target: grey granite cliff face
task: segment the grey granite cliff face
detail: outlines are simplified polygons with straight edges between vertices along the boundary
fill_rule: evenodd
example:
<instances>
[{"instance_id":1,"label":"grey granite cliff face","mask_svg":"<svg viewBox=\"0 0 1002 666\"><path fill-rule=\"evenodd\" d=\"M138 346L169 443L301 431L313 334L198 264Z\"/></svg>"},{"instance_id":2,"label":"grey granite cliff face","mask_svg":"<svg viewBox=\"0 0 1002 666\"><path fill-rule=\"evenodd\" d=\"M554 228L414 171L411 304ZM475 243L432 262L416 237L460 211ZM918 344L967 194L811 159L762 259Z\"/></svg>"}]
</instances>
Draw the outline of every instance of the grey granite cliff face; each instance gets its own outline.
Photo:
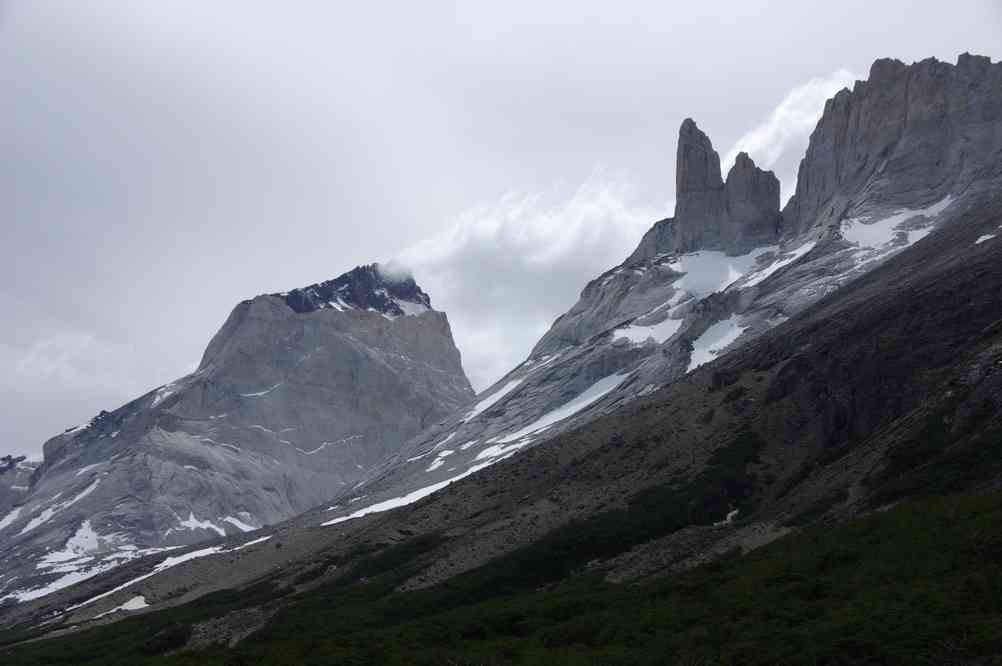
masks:
<instances>
[{"instance_id":1,"label":"grey granite cliff face","mask_svg":"<svg viewBox=\"0 0 1002 666\"><path fill-rule=\"evenodd\" d=\"M36 472L23 464L1 474L0 501L7 505L0 518L0 597L20 599L129 559L143 552L256 529L296 515L352 486L408 439L473 399L445 314L432 309L429 297L408 277L387 277L375 265L360 267L336 280L282 294L259 296L239 304L210 343L197 371L45 442L45 461ZM20 469L20 491L7 489L6 480Z\"/></svg>"},{"instance_id":2,"label":"grey granite cliff face","mask_svg":"<svg viewBox=\"0 0 1002 666\"><path fill-rule=\"evenodd\" d=\"M780 218L780 189L778 180L773 173L759 169L745 152L740 153L724 181L721 176L720 160L709 139L691 119L686 119L680 127L676 163L676 203L674 217L658 222L646 235L627 263L641 263L664 253L692 252L698 250L719 250L731 255L743 254L754 248L774 242L778 239Z\"/></svg>"},{"instance_id":3,"label":"grey granite cliff face","mask_svg":"<svg viewBox=\"0 0 1002 666\"><path fill-rule=\"evenodd\" d=\"M773 173L758 168L746 152L739 152L734 165L728 174L725 189L728 215L729 219L727 245L736 251L745 250L774 243L778 236L780 221L780 183Z\"/></svg>"},{"instance_id":4,"label":"grey granite cliff face","mask_svg":"<svg viewBox=\"0 0 1002 666\"><path fill-rule=\"evenodd\" d=\"M1002 63L991 63L989 58L962 54L955 65L930 58L908 66L897 60L883 59L873 63L868 81L857 81L852 90L844 89L826 103L823 115L812 135L808 149L800 166L796 191L783 211L784 237L792 238L819 228L826 230L837 226L845 219L868 212L867 208L922 207L951 193L960 194L1002 176Z\"/></svg>"},{"instance_id":5,"label":"grey granite cliff face","mask_svg":"<svg viewBox=\"0 0 1002 666\"><path fill-rule=\"evenodd\" d=\"M725 243L727 217L725 184L721 176L720 160L708 136L700 130L692 119L685 119L679 130L676 165L675 239L672 250L688 251L703 247L720 250Z\"/></svg>"}]
</instances>

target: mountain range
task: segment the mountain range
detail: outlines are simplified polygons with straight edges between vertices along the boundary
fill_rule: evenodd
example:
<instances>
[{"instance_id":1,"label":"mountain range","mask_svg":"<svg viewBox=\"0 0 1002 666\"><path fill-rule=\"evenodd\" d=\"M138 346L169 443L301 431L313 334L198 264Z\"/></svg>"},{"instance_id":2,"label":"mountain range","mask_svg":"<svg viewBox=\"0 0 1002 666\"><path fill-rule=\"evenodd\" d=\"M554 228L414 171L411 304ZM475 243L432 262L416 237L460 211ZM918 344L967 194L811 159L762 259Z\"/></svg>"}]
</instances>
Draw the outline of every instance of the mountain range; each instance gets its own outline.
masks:
<instances>
[{"instance_id":1,"label":"mountain range","mask_svg":"<svg viewBox=\"0 0 1002 666\"><path fill-rule=\"evenodd\" d=\"M709 662L741 647L742 634L701 642L680 629L608 636L600 628L618 624L591 606L617 608L621 596L694 575L820 546L817 534L895 519L923 496L963 492L992 497L1002 481L1002 142L1002 64L965 53L956 62L877 60L866 79L828 100L800 165L795 193L781 209L778 180L742 152L725 176L711 139L689 118L678 131L675 216L654 223L631 256L585 285L577 304L555 321L524 362L476 397L469 388L445 317L410 277L378 265L360 267L330 282L241 302L209 345L196 372L47 442L41 466L10 461L0 472L0 608L1 644L15 663L57 663L72 643L80 663L122 663L188 649L218 663L305 663L337 655L364 663L442 663L476 651L482 663L586 663L602 656L640 664L628 646L659 646ZM966 656L999 656L990 628L1002 618L989 583L968 582L979 613L957 644ZM830 572L872 566L858 533L842 532L847 554L825 549ZM935 627L919 639L923 658L943 662L950 650ZM896 662L907 652L879 652L896 641L891 625L860 660ZM794 593L832 608L857 598L799 586ZM988 578L999 566L991 530L974 570ZM803 575L786 569L753 584L793 589ZM845 614L829 620L834 656L852 625ZM761 654L745 645L743 661L769 663ZM776 661L799 659L769 643ZM126 625L145 628L136 638L123 639ZM736 600L714 608L735 614Z\"/></svg>"}]
</instances>

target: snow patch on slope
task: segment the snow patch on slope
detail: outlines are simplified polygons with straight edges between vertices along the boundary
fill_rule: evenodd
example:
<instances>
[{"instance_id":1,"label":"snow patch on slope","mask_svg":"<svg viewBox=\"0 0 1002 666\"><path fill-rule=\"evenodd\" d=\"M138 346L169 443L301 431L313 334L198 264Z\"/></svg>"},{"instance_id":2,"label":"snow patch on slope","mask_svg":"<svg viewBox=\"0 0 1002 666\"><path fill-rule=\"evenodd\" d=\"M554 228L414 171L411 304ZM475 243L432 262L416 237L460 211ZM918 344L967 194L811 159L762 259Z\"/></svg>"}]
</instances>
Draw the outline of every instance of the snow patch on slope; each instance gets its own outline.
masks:
<instances>
[{"instance_id":1,"label":"snow patch on slope","mask_svg":"<svg viewBox=\"0 0 1002 666\"><path fill-rule=\"evenodd\" d=\"M213 546L166 558L147 573L132 579L112 589L65 610L69 612L84 607L109 596L171 568L192 560L219 554L236 552L257 544L265 542L271 539L272 535L257 538L235 547L226 549L222 546ZM154 550L136 551L141 555L173 549L174 548Z\"/></svg>"},{"instance_id":2,"label":"snow patch on slope","mask_svg":"<svg viewBox=\"0 0 1002 666\"><path fill-rule=\"evenodd\" d=\"M101 463L97 463L85 466L86 467L81 468L76 472L74 476L78 477L85 474L90 471L104 464L102 461Z\"/></svg>"},{"instance_id":3,"label":"snow patch on slope","mask_svg":"<svg viewBox=\"0 0 1002 666\"><path fill-rule=\"evenodd\" d=\"M167 550L173 548L158 548L141 550L134 547L123 547L119 550L110 554L96 563L93 557L86 556L64 561L49 569L48 573L59 573L66 574L37 588L16 590L0 598L0 602L9 599L19 602L25 602L43 597L111 570L131 560Z\"/></svg>"},{"instance_id":4,"label":"snow patch on slope","mask_svg":"<svg viewBox=\"0 0 1002 666\"><path fill-rule=\"evenodd\" d=\"M221 519L223 521L233 525L242 532L250 532L259 529L233 516L227 516Z\"/></svg>"},{"instance_id":5,"label":"snow patch on slope","mask_svg":"<svg viewBox=\"0 0 1002 666\"><path fill-rule=\"evenodd\" d=\"M403 312L405 316L418 316L430 310L428 307L423 304L413 302L400 299L393 299L396 304Z\"/></svg>"},{"instance_id":6,"label":"snow patch on slope","mask_svg":"<svg viewBox=\"0 0 1002 666\"><path fill-rule=\"evenodd\" d=\"M900 244L902 239L905 246L911 245L930 233L931 228L913 229L907 230L898 228L908 221L918 218L934 219L952 203L953 199L952 195L948 195L943 199L923 209L902 209L883 219L875 220L860 218L852 218L842 222L841 232L844 239L863 248L881 248L892 242Z\"/></svg>"},{"instance_id":7,"label":"snow patch on slope","mask_svg":"<svg viewBox=\"0 0 1002 666\"><path fill-rule=\"evenodd\" d=\"M433 471L444 465L446 458L455 452L452 450L444 450L439 452L435 460L432 461L432 462L426 470L428 472Z\"/></svg>"},{"instance_id":8,"label":"snow patch on slope","mask_svg":"<svg viewBox=\"0 0 1002 666\"><path fill-rule=\"evenodd\" d=\"M497 461L489 462L474 466L462 473L440 482L424 487L402 496L376 503L347 515L322 523L322 526L330 526L375 513L380 513L411 504L420 500L444 488L450 484L487 467Z\"/></svg>"},{"instance_id":9,"label":"snow patch on slope","mask_svg":"<svg viewBox=\"0 0 1002 666\"><path fill-rule=\"evenodd\" d=\"M755 249L747 254L738 256L729 256L719 251L702 251L681 255L673 260L668 265L671 270L685 274L673 284L674 288L685 292L689 297L702 298L715 292L722 291L741 278L756 266L760 256L778 250L775 245Z\"/></svg>"},{"instance_id":10,"label":"snow patch on slope","mask_svg":"<svg viewBox=\"0 0 1002 666\"><path fill-rule=\"evenodd\" d=\"M522 383L525 378L519 378L508 382L502 387L477 403L469 413L464 417L463 421L469 421L475 418L498 402Z\"/></svg>"},{"instance_id":11,"label":"snow patch on slope","mask_svg":"<svg viewBox=\"0 0 1002 666\"><path fill-rule=\"evenodd\" d=\"M100 536L92 527L90 520L85 520L71 537L65 543L62 550L47 553L40 561L36 568L45 568L63 562L75 560L90 552L98 550L100 546Z\"/></svg>"},{"instance_id":12,"label":"snow patch on slope","mask_svg":"<svg viewBox=\"0 0 1002 666\"><path fill-rule=\"evenodd\" d=\"M70 507L86 497L94 491L99 484L101 479L97 478L85 489L72 499L67 502L54 505L47 508L29 522L19 534L19 536L24 535L39 526L47 522L57 513Z\"/></svg>"},{"instance_id":13,"label":"snow patch on slope","mask_svg":"<svg viewBox=\"0 0 1002 666\"><path fill-rule=\"evenodd\" d=\"M0 519L0 531L1 531L11 525L20 515L21 511L21 507L17 507L12 510L2 519Z\"/></svg>"},{"instance_id":14,"label":"snow patch on slope","mask_svg":"<svg viewBox=\"0 0 1002 666\"><path fill-rule=\"evenodd\" d=\"M773 262L764 268L755 272L744 282L743 287L749 287L754 286L759 284L776 272L784 267L793 263L813 249L816 245L816 241L810 241L789 252L777 256Z\"/></svg>"},{"instance_id":15,"label":"snow patch on slope","mask_svg":"<svg viewBox=\"0 0 1002 666\"><path fill-rule=\"evenodd\" d=\"M214 546L175 556L168 557L155 566L153 570L83 602L70 607L67 612L75 610L107 597L138 582L149 578L165 570L191 560L219 553L224 551L223 546Z\"/></svg>"},{"instance_id":16,"label":"snow patch on slope","mask_svg":"<svg viewBox=\"0 0 1002 666\"><path fill-rule=\"evenodd\" d=\"M615 389L628 377L629 373L623 374L614 374L599 380L572 400L560 407L545 414L532 423L511 434L490 439L489 443L509 443L548 428L552 425L573 415L599 400Z\"/></svg>"},{"instance_id":17,"label":"snow patch on slope","mask_svg":"<svg viewBox=\"0 0 1002 666\"><path fill-rule=\"evenodd\" d=\"M739 324L738 315L732 315L729 319L718 322L709 327L701 336L694 341L690 361L687 372L691 372L699 366L712 361L723 353L726 347L735 342L747 327Z\"/></svg>"},{"instance_id":18,"label":"snow patch on slope","mask_svg":"<svg viewBox=\"0 0 1002 666\"><path fill-rule=\"evenodd\" d=\"M150 607L144 596L140 595L133 597L119 606L110 610L95 616L94 619L98 619L105 616L121 611L135 611Z\"/></svg>"},{"instance_id":19,"label":"snow patch on slope","mask_svg":"<svg viewBox=\"0 0 1002 666\"><path fill-rule=\"evenodd\" d=\"M219 527L209 520L200 521L191 510L187 519L179 520L178 527L168 529L165 536L174 531L193 530L201 529L214 531L221 536L226 536L225 530Z\"/></svg>"}]
</instances>

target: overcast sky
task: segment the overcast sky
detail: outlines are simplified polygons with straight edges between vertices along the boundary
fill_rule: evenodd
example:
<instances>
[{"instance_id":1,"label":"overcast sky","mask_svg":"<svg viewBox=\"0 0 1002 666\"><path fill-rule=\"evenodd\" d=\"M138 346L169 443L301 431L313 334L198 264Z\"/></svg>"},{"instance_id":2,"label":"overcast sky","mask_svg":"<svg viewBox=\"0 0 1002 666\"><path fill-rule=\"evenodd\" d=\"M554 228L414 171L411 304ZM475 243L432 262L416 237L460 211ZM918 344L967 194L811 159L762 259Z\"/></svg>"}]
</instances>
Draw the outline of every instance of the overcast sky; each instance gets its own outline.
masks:
<instances>
[{"instance_id":1,"label":"overcast sky","mask_svg":"<svg viewBox=\"0 0 1002 666\"><path fill-rule=\"evenodd\" d=\"M742 147L782 178L786 199L810 130L827 95L865 73L875 57L955 59L963 50L1001 57L1002 13L998 1L687 2L380 2L0 0L0 137L4 153L0 167L0 452L37 454L46 438L193 369L208 341L238 300L332 278L357 264L399 258L410 265L438 308L448 311L469 377L480 390L521 360L555 317L571 305L588 279L623 260L652 222L672 212L676 133L682 118L693 116L725 157Z\"/></svg>"}]
</instances>

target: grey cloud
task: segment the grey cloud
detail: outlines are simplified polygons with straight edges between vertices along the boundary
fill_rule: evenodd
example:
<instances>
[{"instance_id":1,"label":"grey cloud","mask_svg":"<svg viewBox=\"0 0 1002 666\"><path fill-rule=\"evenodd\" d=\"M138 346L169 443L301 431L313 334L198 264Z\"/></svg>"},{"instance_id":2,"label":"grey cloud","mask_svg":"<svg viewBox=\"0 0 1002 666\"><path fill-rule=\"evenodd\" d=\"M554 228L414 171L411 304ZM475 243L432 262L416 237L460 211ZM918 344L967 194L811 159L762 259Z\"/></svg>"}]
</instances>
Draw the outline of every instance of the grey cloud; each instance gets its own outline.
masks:
<instances>
[{"instance_id":1,"label":"grey cloud","mask_svg":"<svg viewBox=\"0 0 1002 666\"><path fill-rule=\"evenodd\" d=\"M598 170L579 187L568 193L562 187L530 194L509 193L492 205L479 206L464 213L452 227L404 251L398 259L413 269L419 282L433 294L435 306L448 312L457 343L463 354L464 366L475 388L481 391L524 358L535 341L546 331L554 318L573 304L585 281L623 260L654 220L663 216L668 206L655 208L645 204L638 190L623 176L610 176Z\"/></svg>"}]
</instances>

